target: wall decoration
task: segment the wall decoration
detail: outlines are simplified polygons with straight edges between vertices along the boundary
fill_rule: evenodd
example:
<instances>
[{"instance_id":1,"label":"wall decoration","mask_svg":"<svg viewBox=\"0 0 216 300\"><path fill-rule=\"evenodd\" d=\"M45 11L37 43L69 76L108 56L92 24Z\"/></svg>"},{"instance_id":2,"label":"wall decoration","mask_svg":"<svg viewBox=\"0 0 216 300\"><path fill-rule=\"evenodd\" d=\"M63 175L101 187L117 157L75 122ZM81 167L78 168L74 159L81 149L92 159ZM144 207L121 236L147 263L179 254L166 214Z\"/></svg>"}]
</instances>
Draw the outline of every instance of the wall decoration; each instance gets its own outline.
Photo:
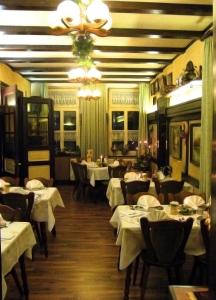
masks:
<instances>
[{"instance_id":1,"label":"wall decoration","mask_svg":"<svg viewBox=\"0 0 216 300\"><path fill-rule=\"evenodd\" d=\"M172 157L180 160L182 155L182 147L180 133L181 135L181 125L171 125L170 130L170 135L169 152Z\"/></svg>"},{"instance_id":2,"label":"wall decoration","mask_svg":"<svg viewBox=\"0 0 216 300\"><path fill-rule=\"evenodd\" d=\"M201 124L199 123L194 123L190 125L190 162L197 166L201 165L200 164L200 149L201 131Z\"/></svg>"},{"instance_id":3,"label":"wall decoration","mask_svg":"<svg viewBox=\"0 0 216 300\"><path fill-rule=\"evenodd\" d=\"M157 150L158 146L157 139L157 124L150 124L148 127L148 139L149 151L152 157L157 158Z\"/></svg>"}]
</instances>

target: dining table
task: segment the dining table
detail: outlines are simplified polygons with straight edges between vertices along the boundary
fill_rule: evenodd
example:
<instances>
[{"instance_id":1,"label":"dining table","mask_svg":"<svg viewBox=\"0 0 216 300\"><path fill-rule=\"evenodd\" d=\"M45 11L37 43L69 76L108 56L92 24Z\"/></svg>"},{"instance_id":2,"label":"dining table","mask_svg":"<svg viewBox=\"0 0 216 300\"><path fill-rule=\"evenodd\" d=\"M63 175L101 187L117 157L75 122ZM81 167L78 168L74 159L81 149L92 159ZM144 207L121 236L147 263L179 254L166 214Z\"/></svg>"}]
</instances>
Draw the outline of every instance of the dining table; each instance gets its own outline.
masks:
<instances>
[{"instance_id":1,"label":"dining table","mask_svg":"<svg viewBox=\"0 0 216 300\"><path fill-rule=\"evenodd\" d=\"M115 210L110 220L110 224L117 229L117 234L116 245L120 247L119 269L122 270L127 268L136 258L140 253L145 246L141 231L140 222L141 217L148 217L152 214L152 210L145 210L141 207L134 205L119 205ZM193 226L186 245L185 249L185 253L189 255L201 255L205 253L205 248L204 246L200 228L199 214L195 214L188 216L184 216L179 213L175 215L171 214L170 209L170 205L164 205L160 206L160 210L155 209L156 214L160 216L161 209L167 216L169 218L177 220L184 220L189 217L191 217L194 219Z\"/></svg>"},{"instance_id":2,"label":"dining table","mask_svg":"<svg viewBox=\"0 0 216 300\"><path fill-rule=\"evenodd\" d=\"M26 222L7 222L5 227L0 228L1 244L1 250L2 272L2 299L6 297L7 287L5 277L12 269L15 265L19 262L21 270L21 274L23 286L24 293L27 297L28 293L28 286L25 268L24 259L25 256L31 259L32 257L32 249L36 242L35 236L32 227L30 223Z\"/></svg>"},{"instance_id":3,"label":"dining table","mask_svg":"<svg viewBox=\"0 0 216 300\"><path fill-rule=\"evenodd\" d=\"M106 196L109 202L109 206L113 209L119 205L125 204L124 203L124 199L121 188L120 181L123 179L119 178L111 178L109 181L106 193ZM155 188L155 184L151 179L150 184L149 190L148 192L152 194L157 195ZM190 184L186 182L185 181L183 189L191 192L193 191L193 186Z\"/></svg>"},{"instance_id":4,"label":"dining table","mask_svg":"<svg viewBox=\"0 0 216 300\"><path fill-rule=\"evenodd\" d=\"M108 166L100 166L95 162L88 162L84 163L87 165L87 175L89 179L90 183L94 188L96 184L96 181L102 181L109 180ZM70 180L75 180L74 174L71 164L70 167Z\"/></svg>"}]
</instances>

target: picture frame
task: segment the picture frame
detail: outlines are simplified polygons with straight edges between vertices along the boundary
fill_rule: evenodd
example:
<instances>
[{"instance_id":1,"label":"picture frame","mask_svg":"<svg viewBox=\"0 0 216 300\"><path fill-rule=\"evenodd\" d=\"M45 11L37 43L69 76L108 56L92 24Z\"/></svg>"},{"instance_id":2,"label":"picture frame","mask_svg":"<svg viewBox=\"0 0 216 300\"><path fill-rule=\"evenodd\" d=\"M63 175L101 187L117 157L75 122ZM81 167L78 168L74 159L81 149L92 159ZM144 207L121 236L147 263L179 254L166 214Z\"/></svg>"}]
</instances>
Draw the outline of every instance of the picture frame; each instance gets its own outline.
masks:
<instances>
[{"instance_id":1,"label":"picture frame","mask_svg":"<svg viewBox=\"0 0 216 300\"><path fill-rule=\"evenodd\" d=\"M200 166L200 150L201 132L201 124L199 123L192 123L194 124L190 124L190 162L195 165L198 166Z\"/></svg>"},{"instance_id":2,"label":"picture frame","mask_svg":"<svg viewBox=\"0 0 216 300\"><path fill-rule=\"evenodd\" d=\"M169 151L171 156L176 159L180 160L182 156L182 151L181 134L181 125L171 125L170 127L170 131L169 142L170 140L169 147Z\"/></svg>"},{"instance_id":3,"label":"picture frame","mask_svg":"<svg viewBox=\"0 0 216 300\"><path fill-rule=\"evenodd\" d=\"M157 128L157 123L153 123L148 125L148 139L149 151L152 157L156 159L157 159L157 151L158 145Z\"/></svg>"}]
</instances>

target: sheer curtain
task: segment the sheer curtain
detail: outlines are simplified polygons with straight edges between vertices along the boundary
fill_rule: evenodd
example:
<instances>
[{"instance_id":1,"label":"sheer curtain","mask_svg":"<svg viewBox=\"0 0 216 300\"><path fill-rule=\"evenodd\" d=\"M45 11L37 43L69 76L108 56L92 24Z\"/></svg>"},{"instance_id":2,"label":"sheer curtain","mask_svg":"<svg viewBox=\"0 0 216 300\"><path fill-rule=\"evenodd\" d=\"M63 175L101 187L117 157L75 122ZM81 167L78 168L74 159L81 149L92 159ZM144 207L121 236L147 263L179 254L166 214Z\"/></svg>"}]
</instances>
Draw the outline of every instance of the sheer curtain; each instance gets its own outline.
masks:
<instances>
[{"instance_id":1,"label":"sheer curtain","mask_svg":"<svg viewBox=\"0 0 216 300\"><path fill-rule=\"evenodd\" d=\"M139 149L138 153L139 155L144 153L144 141L147 140L148 140L147 125L147 110L150 98L150 87L149 83L143 83L139 84L139 135L138 137Z\"/></svg>"},{"instance_id":2,"label":"sheer curtain","mask_svg":"<svg viewBox=\"0 0 216 300\"><path fill-rule=\"evenodd\" d=\"M81 156L86 158L87 150L92 148L94 152L93 154L93 158L96 159L101 155L107 155L107 146L108 142L107 140L108 136L107 131L108 133L107 104L107 98L105 86L103 84L99 84L95 87L101 91L101 98L98 100L93 100L89 101L85 100L81 100L80 107L80 120L81 124L80 128L81 140Z\"/></svg>"},{"instance_id":3,"label":"sheer curtain","mask_svg":"<svg viewBox=\"0 0 216 300\"><path fill-rule=\"evenodd\" d=\"M201 139L200 162L200 191L206 194L206 199L208 199L210 195L211 191L211 177L212 155L212 145L213 123L213 40L211 36L205 40L204 49L203 65L202 78L202 83L203 87L202 93L201 116Z\"/></svg>"}]
</instances>

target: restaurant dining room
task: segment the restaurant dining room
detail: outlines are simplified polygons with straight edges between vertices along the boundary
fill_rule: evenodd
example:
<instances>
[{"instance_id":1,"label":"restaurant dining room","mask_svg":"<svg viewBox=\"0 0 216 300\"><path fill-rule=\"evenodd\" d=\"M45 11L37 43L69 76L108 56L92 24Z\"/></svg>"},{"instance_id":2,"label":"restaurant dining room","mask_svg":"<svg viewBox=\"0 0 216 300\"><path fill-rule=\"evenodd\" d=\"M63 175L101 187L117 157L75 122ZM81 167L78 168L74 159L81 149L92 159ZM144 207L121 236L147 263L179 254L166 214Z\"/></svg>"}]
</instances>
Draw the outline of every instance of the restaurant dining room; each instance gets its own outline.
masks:
<instances>
[{"instance_id":1,"label":"restaurant dining room","mask_svg":"<svg viewBox=\"0 0 216 300\"><path fill-rule=\"evenodd\" d=\"M216 300L216 88L216 38L215 31L216 1L208 0L45 0L0 0L0 248L1 252L0 267L1 274L0 300L191 300Z\"/></svg>"}]
</instances>

